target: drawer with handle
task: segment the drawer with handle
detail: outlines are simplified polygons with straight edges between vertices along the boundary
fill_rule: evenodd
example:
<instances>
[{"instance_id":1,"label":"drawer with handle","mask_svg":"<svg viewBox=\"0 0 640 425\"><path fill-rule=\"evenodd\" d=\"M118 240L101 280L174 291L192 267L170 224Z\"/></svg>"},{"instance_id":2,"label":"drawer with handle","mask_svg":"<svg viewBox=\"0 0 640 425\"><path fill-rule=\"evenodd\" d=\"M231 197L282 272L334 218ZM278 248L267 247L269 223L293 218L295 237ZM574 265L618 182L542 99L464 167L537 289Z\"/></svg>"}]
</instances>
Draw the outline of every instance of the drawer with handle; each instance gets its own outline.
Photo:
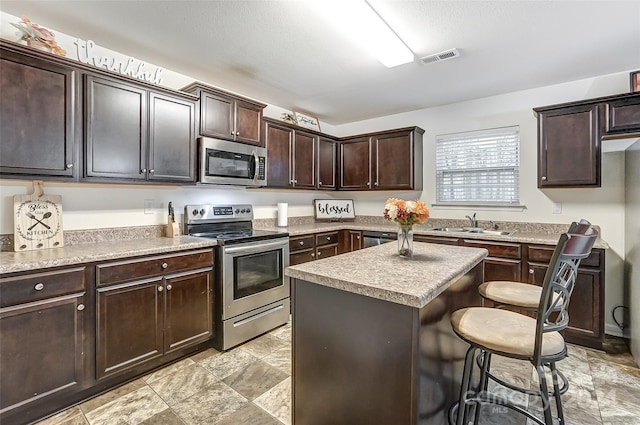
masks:
<instances>
[{"instance_id":1,"label":"drawer with handle","mask_svg":"<svg viewBox=\"0 0 640 425\"><path fill-rule=\"evenodd\" d=\"M314 246L314 235L309 236L295 237L290 238L289 245L289 249L290 253L303 250L312 249Z\"/></svg>"},{"instance_id":2,"label":"drawer with handle","mask_svg":"<svg viewBox=\"0 0 640 425\"><path fill-rule=\"evenodd\" d=\"M5 307L54 297L64 295L85 291L85 267L75 267L75 268L37 273L32 273L0 279L0 307Z\"/></svg>"},{"instance_id":3,"label":"drawer with handle","mask_svg":"<svg viewBox=\"0 0 640 425\"><path fill-rule=\"evenodd\" d=\"M213 249L202 249L204 250L191 251L169 255L154 256L133 260L120 261L96 265L96 281L98 286L109 285L144 278L154 277L197 268L210 267L213 265Z\"/></svg>"},{"instance_id":4,"label":"drawer with handle","mask_svg":"<svg viewBox=\"0 0 640 425\"><path fill-rule=\"evenodd\" d=\"M338 236L338 232L336 231L337 232L332 232L326 233L316 234L316 247L333 244L337 244L339 239Z\"/></svg>"}]
</instances>

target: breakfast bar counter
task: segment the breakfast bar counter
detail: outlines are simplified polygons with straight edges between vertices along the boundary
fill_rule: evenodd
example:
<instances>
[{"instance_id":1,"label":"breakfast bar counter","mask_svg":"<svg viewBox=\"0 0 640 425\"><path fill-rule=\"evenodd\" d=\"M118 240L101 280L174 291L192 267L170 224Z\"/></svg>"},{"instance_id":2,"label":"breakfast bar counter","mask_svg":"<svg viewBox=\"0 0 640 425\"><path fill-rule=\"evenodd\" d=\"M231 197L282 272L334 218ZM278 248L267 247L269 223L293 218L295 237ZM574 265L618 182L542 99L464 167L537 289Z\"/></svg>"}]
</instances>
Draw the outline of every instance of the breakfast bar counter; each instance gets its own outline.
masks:
<instances>
[{"instance_id":1,"label":"breakfast bar counter","mask_svg":"<svg viewBox=\"0 0 640 425\"><path fill-rule=\"evenodd\" d=\"M285 273L291 278L293 314L293 424L300 425L336 423L353 424L445 424L448 407L458 396L466 345L453 334L449 322L450 313L460 308L481 304L477 289L483 278L483 260L488 254L484 249L415 242L413 258L405 259L398 256L396 243L390 243L287 268Z\"/></svg>"}]
</instances>

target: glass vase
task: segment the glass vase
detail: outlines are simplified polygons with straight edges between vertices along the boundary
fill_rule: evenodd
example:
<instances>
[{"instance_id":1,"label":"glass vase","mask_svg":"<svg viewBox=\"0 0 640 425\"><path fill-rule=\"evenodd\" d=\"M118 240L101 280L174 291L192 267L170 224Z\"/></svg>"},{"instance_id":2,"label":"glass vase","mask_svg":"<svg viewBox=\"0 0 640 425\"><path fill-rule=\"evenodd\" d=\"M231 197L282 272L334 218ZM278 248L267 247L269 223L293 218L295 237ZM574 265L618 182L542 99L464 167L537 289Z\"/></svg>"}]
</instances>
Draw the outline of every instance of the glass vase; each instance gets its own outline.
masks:
<instances>
[{"instance_id":1,"label":"glass vase","mask_svg":"<svg viewBox=\"0 0 640 425\"><path fill-rule=\"evenodd\" d=\"M398 249L398 253L400 257L407 258L411 258L413 253L413 232L412 225L401 225L397 235Z\"/></svg>"}]
</instances>

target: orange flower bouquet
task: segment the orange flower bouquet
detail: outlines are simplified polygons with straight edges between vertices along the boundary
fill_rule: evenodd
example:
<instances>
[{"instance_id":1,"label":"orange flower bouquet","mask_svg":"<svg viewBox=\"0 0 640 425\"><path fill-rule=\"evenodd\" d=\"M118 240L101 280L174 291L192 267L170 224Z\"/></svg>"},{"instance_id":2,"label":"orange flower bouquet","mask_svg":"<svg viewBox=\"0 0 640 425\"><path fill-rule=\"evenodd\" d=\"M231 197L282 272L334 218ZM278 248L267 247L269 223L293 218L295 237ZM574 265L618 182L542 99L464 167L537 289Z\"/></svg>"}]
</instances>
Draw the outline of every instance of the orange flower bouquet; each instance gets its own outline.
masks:
<instances>
[{"instance_id":1,"label":"orange flower bouquet","mask_svg":"<svg viewBox=\"0 0 640 425\"><path fill-rule=\"evenodd\" d=\"M429 216L429 211L425 203L421 201L406 201L394 198L389 198L386 202L384 208L384 218L391 221L398 223L400 226L397 239L398 245L398 254L403 258L408 259L412 257L413 251L413 233L412 226L415 224L420 224L427 220Z\"/></svg>"},{"instance_id":2,"label":"orange flower bouquet","mask_svg":"<svg viewBox=\"0 0 640 425\"><path fill-rule=\"evenodd\" d=\"M415 224L421 224L429 218L429 211L425 203L421 201L406 201L395 198L389 198L386 202L384 208L384 218L391 221L396 222L402 226L411 226Z\"/></svg>"}]
</instances>

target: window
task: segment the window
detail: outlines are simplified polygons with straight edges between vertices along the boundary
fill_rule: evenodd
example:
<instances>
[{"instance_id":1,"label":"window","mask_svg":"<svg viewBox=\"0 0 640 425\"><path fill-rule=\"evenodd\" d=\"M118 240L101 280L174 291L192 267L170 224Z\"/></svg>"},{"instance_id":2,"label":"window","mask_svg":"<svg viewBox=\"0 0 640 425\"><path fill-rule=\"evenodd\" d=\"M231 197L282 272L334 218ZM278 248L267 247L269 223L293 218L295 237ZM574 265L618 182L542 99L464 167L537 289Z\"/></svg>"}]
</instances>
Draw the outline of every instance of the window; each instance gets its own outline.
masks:
<instances>
[{"instance_id":1,"label":"window","mask_svg":"<svg viewBox=\"0 0 640 425\"><path fill-rule=\"evenodd\" d=\"M436 136L436 202L441 204L456 205L519 205L519 126L492 129Z\"/></svg>"}]
</instances>

